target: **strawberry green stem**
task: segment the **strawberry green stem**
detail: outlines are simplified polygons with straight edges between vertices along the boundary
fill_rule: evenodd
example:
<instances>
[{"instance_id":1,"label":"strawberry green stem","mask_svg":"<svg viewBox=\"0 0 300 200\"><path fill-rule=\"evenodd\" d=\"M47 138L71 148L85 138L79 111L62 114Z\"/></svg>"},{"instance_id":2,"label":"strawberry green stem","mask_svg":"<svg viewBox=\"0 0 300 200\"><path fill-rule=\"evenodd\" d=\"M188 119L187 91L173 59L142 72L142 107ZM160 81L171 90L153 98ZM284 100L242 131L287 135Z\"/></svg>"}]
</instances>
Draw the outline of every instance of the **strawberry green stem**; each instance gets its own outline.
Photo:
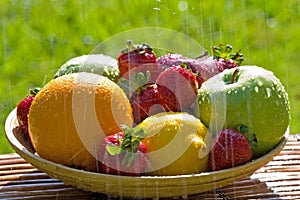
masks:
<instances>
[{"instance_id":1,"label":"strawberry green stem","mask_svg":"<svg viewBox=\"0 0 300 200\"><path fill-rule=\"evenodd\" d=\"M127 52L131 52L135 50L136 49L135 45L134 45L132 40L127 40L127 46L129 51Z\"/></svg>"},{"instance_id":2,"label":"strawberry green stem","mask_svg":"<svg viewBox=\"0 0 300 200\"><path fill-rule=\"evenodd\" d=\"M107 150L110 155L116 156L123 152L125 153L125 154L122 160L122 165L125 166L125 165L129 167L132 165L135 159L137 153L140 147L140 143L148 134L147 130L145 128L139 127L130 128L129 126L125 125L121 125L122 130L123 128L123 134L124 132L123 138L120 138L120 146L112 145L106 147Z\"/></svg>"},{"instance_id":3,"label":"strawberry green stem","mask_svg":"<svg viewBox=\"0 0 300 200\"><path fill-rule=\"evenodd\" d=\"M36 95L40 90L40 88L39 87L35 87L37 88L30 89L30 95L32 96L36 96Z\"/></svg>"},{"instance_id":4,"label":"strawberry green stem","mask_svg":"<svg viewBox=\"0 0 300 200\"><path fill-rule=\"evenodd\" d=\"M238 52L232 53L232 51L233 47L230 45L226 45L224 49L224 45L220 44L219 46L212 46L213 56L214 59L218 59L222 58L226 60L234 60L237 65L241 65L244 60L243 55L244 54L240 53L242 51L240 50L236 51Z\"/></svg>"}]
</instances>

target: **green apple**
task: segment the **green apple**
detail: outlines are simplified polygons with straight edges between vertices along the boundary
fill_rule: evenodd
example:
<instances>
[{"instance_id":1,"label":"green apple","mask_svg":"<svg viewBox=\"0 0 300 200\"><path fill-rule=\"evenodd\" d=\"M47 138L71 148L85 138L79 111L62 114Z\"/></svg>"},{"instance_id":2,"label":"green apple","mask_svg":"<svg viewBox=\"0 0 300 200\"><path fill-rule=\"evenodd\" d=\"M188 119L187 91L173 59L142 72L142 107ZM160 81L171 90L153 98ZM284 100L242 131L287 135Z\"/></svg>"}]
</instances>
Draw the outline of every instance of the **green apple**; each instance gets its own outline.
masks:
<instances>
[{"instance_id":1,"label":"green apple","mask_svg":"<svg viewBox=\"0 0 300 200\"><path fill-rule=\"evenodd\" d=\"M120 75L117 63L117 60L107 55L99 54L90 54L88 55L84 55L72 58L62 65L57 71L54 76L54 78L57 78L63 75L73 73L82 72L86 72L98 74L104 76L108 78L114 82L118 81Z\"/></svg>"},{"instance_id":2,"label":"green apple","mask_svg":"<svg viewBox=\"0 0 300 200\"><path fill-rule=\"evenodd\" d=\"M260 157L265 154L276 146L288 130L290 119L290 107L287 93L283 85L277 77L272 72L257 66L241 66L237 68L227 69L204 82L198 92L199 116L201 121L209 128L212 133L218 133L221 129L226 127L236 129L245 134L251 145L254 158Z\"/></svg>"}]
</instances>

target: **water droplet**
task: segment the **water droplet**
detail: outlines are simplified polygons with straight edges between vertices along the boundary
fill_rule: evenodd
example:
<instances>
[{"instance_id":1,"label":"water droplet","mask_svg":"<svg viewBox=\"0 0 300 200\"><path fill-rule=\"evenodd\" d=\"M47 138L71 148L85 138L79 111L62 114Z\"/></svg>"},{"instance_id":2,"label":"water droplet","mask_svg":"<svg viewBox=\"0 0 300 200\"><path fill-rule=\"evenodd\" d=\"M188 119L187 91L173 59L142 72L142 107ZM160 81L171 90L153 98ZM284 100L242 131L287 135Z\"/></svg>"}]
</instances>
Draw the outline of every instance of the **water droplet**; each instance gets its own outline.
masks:
<instances>
[{"instance_id":1,"label":"water droplet","mask_svg":"<svg viewBox=\"0 0 300 200\"><path fill-rule=\"evenodd\" d=\"M188 9L188 5L187 1L180 1L178 4L178 9L182 12L186 11Z\"/></svg>"},{"instance_id":2,"label":"water droplet","mask_svg":"<svg viewBox=\"0 0 300 200\"><path fill-rule=\"evenodd\" d=\"M245 91L246 89L246 87L244 85L242 88L242 91Z\"/></svg>"},{"instance_id":3,"label":"water droplet","mask_svg":"<svg viewBox=\"0 0 300 200\"><path fill-rule=\"evenodd\" d=\"M86 37L85 35L83 39L82 39L84 44L87 45L91 45L93 43L93 39L92 36L88 35L86 35Z\"/></svg>"},{"instance_id":4,"label":"water droplet","mask_svg":"<svg viewBox=\"0 0 300 200\"><path fill-rule=\"evenodd\" d=\"M271 89L270 88L266 88L267 98L270 98L271 96Z\"/></svg>"},{"instance_id":5,"label":"water droplet","mask_svg":"<svg viewBox=\"0 0 300 200\"><path fill-rule=\"evenodd\" d=\"M259 91L259 89L256 85L254 89L257 94Z\"/></svg>"},{"instance_id":6,"label":"water droplet","mask_svg":"<svg viewBox=\"0 0 300 200\"><path fill-rule=\"evenodd\" d=\"M160 11L160 8L156 7L152 8L157 11Z\"/></svg>"},{"instance_id":7,"label":"water droplet","mask_svg":"<svg viewBox=\"0 0 300 200\"><path fill-rule=\"evenodd\" d=\"M188 195L182 195L183 200L184 199L187 199L188 197Z\"/></svg>"},{"instance_id":8,"label":"water droplet","mask_svg":"<svg viewBox=\"0 0 300 200\"><path fill-rule=\"evenodd\" d=\"M277 22L275 18L268 18L267 21L267 25L269 28L273 28L277 26Z\"/></svg>"},{"instance_id":9,"label":"water droplet","mask_svg":"<svg viewBox=\"0 0 300 200\"><path fill-rule=\"evenodd\" d=\"M228 95L232 94L231 93L231 91L228 91Z\"/></svg>"},{"instance_id":10,"label":"water droplet","mask_svg":"<svg viewBox=\"0 0 300 200\"><path fill-rule=\"evenodd\" d=\"M263 84L263 82L259 80L258 81L257 83L260 88Z\"/></svg>"}]
</instances>

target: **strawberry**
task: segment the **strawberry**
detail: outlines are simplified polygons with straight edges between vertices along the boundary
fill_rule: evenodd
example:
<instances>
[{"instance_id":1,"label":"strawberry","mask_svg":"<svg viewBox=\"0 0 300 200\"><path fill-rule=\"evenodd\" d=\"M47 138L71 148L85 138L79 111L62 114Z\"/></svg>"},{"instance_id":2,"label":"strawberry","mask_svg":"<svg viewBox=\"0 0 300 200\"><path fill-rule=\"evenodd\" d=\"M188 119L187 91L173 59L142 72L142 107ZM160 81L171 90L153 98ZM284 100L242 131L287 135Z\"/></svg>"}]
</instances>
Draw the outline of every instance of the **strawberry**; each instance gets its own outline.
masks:
<instances>
[{"instance_id":1,"label":"strawberry","mask_svg":"<svg viewBox=\"0 0 300 200\"><path fill-rule=\"evenodd\" d=\"M127 40L127 48L121 51L121 52L117 57L119 70L122 77L128 79L135 74L139 72L146 73L148 70L151 74L151 78L149 83L154 83L156 79L160 72L158 67L157 65L156 56L151 47L147 44L138 45L134 45L131 40Z\"/></svg>"},{"instance_id":2,"label":"strawberry","mask_svg":"<svg viewBox=\"0 0 300 200\"><path fill-rule=\"evenodd\" d=\"M201 87L202 83L207 80L211 77L223 71L224 69L231 68L238 66L244 61L243 56L240 52L240 50L235 53L231 53L233 47L227 44L224 49L223 44L218 46L213 46L212 48L213 56L208 56L206 51L202 54L196 58L190 58L177 54L167 54L163 56L159 57L157 61L160 68L163 70L174 65L178 65L184 62L189 70L190 68L193 73L197 74L198 87Z\"/></svg>"},{"instance_id":3,"label":"strawberry","mask_svg":"<svg viewBox=\"0 0 300 200\"><path fill-rule=\"evenodd\" d=\"M219 170L233 167L241 165L252 160L252 152L251 147L246 137L242 134L236 130L230 128L226 128L219 133L214 139L212 144L213 144L212 150L210 151L209 158L209 167L211 171L215 171Z\"/></svg>"},{"instance_id":4,"label":"strawberry","mask_svg":"<svg viewBox=\"0 0 300 200\"><path fill-rule=\"evenodd\" d=\"M145 173L149 164L148 151L147 147L140 141L147 136L147 129L140 127L130 128L127 126L122 126L123 131L105 137L100 146L97 157L99 162L99 166L100 166L103 173L119 175L133 176L137 176L141 175Z\"/></svg>"},{"instance_id":5,"label":"strawberry","mask_svg":"<svg viewBox=\"0 0 300 200\"><path fill-rule=\"evenodd\" d=\"M195 65L195 63L196 59L192 59L184 56L180 54L167 54L162 56L157 59L158 64L162 71L166 69L175 65L176 66L183 64L185 64L188 70L189 68L193 73L197 73L197 74L196 78L198 82L198 86L202 86L201 85L204 81L204 80L201 75L198 72L194 65ZM199 57L206 55L207 52L205 52Z\"/></svg>"},{"instance_id":6,"label":"strawberry","mask_svg":"<svg viewBox=\"0 0 300 200\"><path fill-rule=\"evenodd\" d=\"M183 66L175 66L168 68L159 75L156 82L158 89L161 104L166 111L188 111L194 102L196 98L197 93L198 85L195 75L191 71L187 69Z\"/></svg>"},{"instance_id":7,"label":"strawberry","mask_svg":"<svg viewBox=\"0 0 300 200\"><path fill-rule=\"evenodd\" d=\"M240 50L235 53L231 53L232 49L232 47L231 45L227 45L226 44L225 49L222 44L221 45L212 47L213 51L213 57L214 61L218 67L218 68L220 72L224 71L224 69L228 69L232 68L237 67L242 63L244 59L242 54L240 54Z\"/></svg>"},{"instance_id":8,"label":"strawberry","mask_svg":"<svg viewBox=\"0 0 300 200\"><path fill-rule=\"evenodd\" d=\"M142 87L138 88L131 96L130 101L133 111L134 120L136 124L140 123L142 121L146 118L150 116L158 113L163 111L163 110L160 105L160 100L158 91L157 86L156 84L147 84Z\"/></svg>"},{"instance_id":9,"label":"strawberry","mask_svg":"<svg viewBox=\"0 0 300 200\"><path fill-rule=\"evenodd\" d=\"M17 119L20 127L22 131L26 136L27 137L29 137L28 128L28 116L29 110L33 100L34 100L35 96L38 92L40 89L41 88L30 89L30 95L29 95L22 100L21 100L17 106Z\"/></svg>"}]
</instances>

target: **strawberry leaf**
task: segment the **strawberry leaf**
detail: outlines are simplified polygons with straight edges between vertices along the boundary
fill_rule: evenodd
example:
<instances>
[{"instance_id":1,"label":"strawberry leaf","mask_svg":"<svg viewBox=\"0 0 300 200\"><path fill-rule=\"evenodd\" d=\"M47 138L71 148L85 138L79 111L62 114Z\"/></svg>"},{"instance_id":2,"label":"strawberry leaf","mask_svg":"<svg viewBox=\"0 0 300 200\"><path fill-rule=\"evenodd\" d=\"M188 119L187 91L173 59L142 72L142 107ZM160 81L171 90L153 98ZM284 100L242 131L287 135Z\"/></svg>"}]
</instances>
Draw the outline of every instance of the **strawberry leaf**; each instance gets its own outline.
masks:
<instances>
[{"instance_id":1,"label":"strawberry leaf","mask_svg":"<svg viewBox=\"0 0 300 200\"><path fill-rule=\"evenodd\" d=\"M241 125L237 127L237 130L244 135L247 139L249 143L252 147L256 147L258 142L256 135L254 132L249 131L248 127L244 125Z\"/></svg>"},{"instance_id":2,"label":"strawberry leaf","mask_svg":"<svg viewBox=\"0 0 300 200\"><path fill-rule=\"evenodd\" d=\"M36 96L36 95L40 90L42 88L38 87L34 87L36 88L30 89L30 95L32 96Z\"/></svg>"},{"instance_id":3,"label":"strawberry leaf","mask_svg":"<svg viewBox=\"0 0 300 200\"><path fill-rule=\"evenodd\" d=\"M122 160L121 165L124 166L130 167L133 163L136 157L137 153L126 152L124 158Z\"/></svg>"},{"instance_id":4,"label":"strawberry leaf","mask_svg":"<svg viewBox=\"0 0 300 200\"><path fill-rule=\"evenodd\" d=\"M122 148L120 146L112 145L107 145L106 148L107 152L111 155L114 156L118 155L122 152Z\"/></svg>"},{"instance_id":5,"label":"strawberry leaf","mask_svg":"<svg viewBox=\"0 0 300 200\"><path fill-rule=\"evenodd\" d=\"M123 90L127 96L128 97L130 97L133 92L136 91L141 91L143 88L149 81L151 77L151 73L148 69L145 74L143 72L139 72L134 74L128 79L121 77L118 82L118 84Z\"/></svg>"},{"instance_id":6,"label":"strawberry leaf","mask_svg":"<svg viewBox=\"0 0 300 200\"><path fill-rule=\"evenodd\" d=\"M133 133L132 131L132 136L136 138L136 140L143 140L148 134L147 130L145 128L141 127L137 127L139 126L135 127Z\"/></svg>"},{"instance_id":7,"label":"strawberry leaf","mask_svg":"<svg viewBox=\"0 0 300 200\"><path fill-rule=\"evenodd\" d=\"M125 155L123 159L122 160L122 165L130 167L134 161L136 157L136 155L139 149L141 140L145 138L148 134L148 132L145 128L139 127L130 128L129 126L125 125L121 125L122 130L123 128L124 134L124 138L121 142L121 145L118 147L121 149L120 152L121 154L121 151L125 151Z\"/></svg>"},{"instance_id":8,"label":"strawberry leaf","mask_svg":"<svg viewBox=\"0 0 300 200\"><path fill-rule=\"evenodd\" d=\"M240 66L244 60L243 55L243 54L239 53L242 51L240 50L236 51L238 52L232 53L232 51L233 47L231 45L227 45L226 44L225 49L223 44L218 45L220 46L212 46L213 56L214 59L220 59L222 58L226 60L231 60L235 61L236 64Z\"/></svg>"}]
</instances>

